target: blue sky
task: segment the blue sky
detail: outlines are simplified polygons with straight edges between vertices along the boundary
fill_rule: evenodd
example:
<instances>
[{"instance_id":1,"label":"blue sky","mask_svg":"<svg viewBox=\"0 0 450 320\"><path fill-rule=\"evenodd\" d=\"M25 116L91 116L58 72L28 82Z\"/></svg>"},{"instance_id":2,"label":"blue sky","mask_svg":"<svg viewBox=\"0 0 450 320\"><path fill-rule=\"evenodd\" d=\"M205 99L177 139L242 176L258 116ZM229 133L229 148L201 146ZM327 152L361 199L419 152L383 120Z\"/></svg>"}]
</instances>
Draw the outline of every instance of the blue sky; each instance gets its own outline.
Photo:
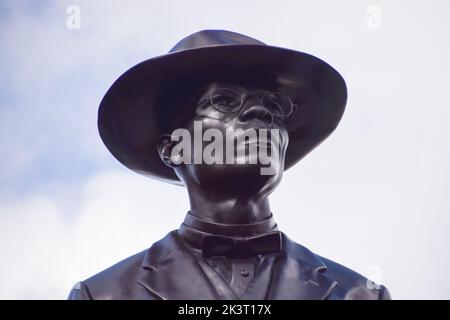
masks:
<instances>
[{"instance_id":1,"label":"blue sky","mask_svg":"<svg viewBox=\"0 0 450 320\"><path fill-rule=\"evenodd\" d=\"M336 132L298 165L286 172L284 180L271 199L272 209L281 230L313 251L342 263L385 284L396 298L450 298L450 280L425 274L424 270L447 270L450 266L450 255L446 246L450 221L449 183L450 179L449 108L450 62L448 1L402 1L234 1L5 1L0 1L0 148L4 155L0 161L0 276L0 298L65 298L71 285L148 246L179 225L189 206L184 189L141 177L121 166L108 152L99 138L96 125L98 104L113 81L130 67L148 58L165 53L184 36L202 29L226 29L249 35L267 43L317 55L335 67L346 79L349 91L347 110ZM73 3L81 9L81 29L72 31L66 27L67 7ZM372 29L367 26L369 4L381 9L380 29ZM291 199L301 199L294 208Z\"/></svg>"}]
</instances>

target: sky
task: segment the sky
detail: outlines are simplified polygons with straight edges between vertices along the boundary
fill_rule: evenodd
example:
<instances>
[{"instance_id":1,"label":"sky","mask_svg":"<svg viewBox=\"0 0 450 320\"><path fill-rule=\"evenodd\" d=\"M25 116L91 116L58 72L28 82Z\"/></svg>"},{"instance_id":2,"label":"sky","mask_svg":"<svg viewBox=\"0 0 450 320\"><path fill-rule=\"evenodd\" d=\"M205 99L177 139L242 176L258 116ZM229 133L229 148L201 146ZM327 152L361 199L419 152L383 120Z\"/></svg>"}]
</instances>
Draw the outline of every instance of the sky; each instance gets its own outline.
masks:
<instances>
[{"instance_id":1,"label":"sky","mask_svg":"<svg viewBox=\"0 0 450 320\"><path fill-rule=\"evenodd\" d=\"M0 197L0 299L65 299L74 284L151 245L180 224L190 207L185 189L140 176L121 165L108 151L98 135L97 122L98 105L109 86L125 71L141 61L167 52L182 38L201 29L224 29L248 35L269 44L310 53L326 61L339 71L347 82L349 96L346 111L340 125L331 136L298 164L287 171L281 184L271 196L271 208L280 229L292 239L316 253L338 262L385 285L395 299L450 299L450 278L446 273L450 268L450 142L450 61L449 1L360 0L324 1L207 1L203 0L181 1L12 1L0 0ZM79 13L79 25L72 25L74 9Z\"/></svg>"}]
</instances>

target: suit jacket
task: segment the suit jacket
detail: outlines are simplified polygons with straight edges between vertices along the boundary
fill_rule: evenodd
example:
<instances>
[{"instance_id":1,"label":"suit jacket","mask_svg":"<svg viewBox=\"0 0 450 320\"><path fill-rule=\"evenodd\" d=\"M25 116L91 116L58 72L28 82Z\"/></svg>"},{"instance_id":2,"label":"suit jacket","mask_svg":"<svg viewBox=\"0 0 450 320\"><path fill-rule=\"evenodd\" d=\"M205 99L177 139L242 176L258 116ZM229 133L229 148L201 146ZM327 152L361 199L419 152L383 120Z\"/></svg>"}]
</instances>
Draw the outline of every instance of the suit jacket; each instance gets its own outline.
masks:
<instances>
[{"instance_id":1,"label":"suit jacket","mask_svg":"<svg viewBox=\"0 0 450 320\"><path fill-rule=\"evenodd\" d=\"M152 245L150 249L145 250L126 259L90 278L77 284L72 290L69 296L70 300L99 299L148 299L153 300L162 299L166 300L197 299L218 299L217 293L195 258L186 247L175 230L170 232L162 239ZM391 299L388 290L382 286L374 286L369 280L357 273L332 261L319 256L289 239L286 235L282 233L282 241L283 247L272 268L272 275L266 296L267 300L284 299L307 300L330 299ZM253 281L258 281L257 275Z\"/></svg>"}]
</instances>

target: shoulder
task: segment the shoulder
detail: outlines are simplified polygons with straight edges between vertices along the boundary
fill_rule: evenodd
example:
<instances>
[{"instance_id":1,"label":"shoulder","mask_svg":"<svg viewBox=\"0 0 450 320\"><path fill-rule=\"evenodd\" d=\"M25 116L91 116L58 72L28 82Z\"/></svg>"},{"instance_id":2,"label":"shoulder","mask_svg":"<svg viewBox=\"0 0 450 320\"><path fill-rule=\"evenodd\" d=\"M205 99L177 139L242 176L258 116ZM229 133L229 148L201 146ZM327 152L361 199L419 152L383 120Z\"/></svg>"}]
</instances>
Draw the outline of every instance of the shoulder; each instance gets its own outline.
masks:
<instances>
[{"instance_id":1,"label":"shoulder","mask_svg":"<svg viewBox=\"0 0 450 320\"><path fill-rule=\"evenodd\" d=\"M174 237L174 231L170 231L165 237L154 243L151 247L133 255L121 261L93 276L75 285L68 298L72 300L88 299L101 300L105 300L109 299L116 300L129 300L134 299L138 300L145 299L154 299L159 297L149 294L142 284L142 280L147 274L148 269L155 258L163 258L172 253L176 248Z\"/></svg>"},{"instance_id":2,"label":"shoulder","mask_svg":"<svg viewBox=\"0 0 450 320\"><path fill-rule=\"evenodd\" d=\"M333 289L330 293L328 299L351 300L387 300L391 298L389 292L384 286L377 284L351 269L329 259L323 257L311 251L307 248L293 241L284 235L286 246L286 250L304 264L310 267L315 271L326 277L335 283Z\"/></svg>"},{"instance_id":3,"label":"shoulder","mask_svg":"<svg viewBox=\"0 0 450 320\"><path fill-rule=\"evenodd\" d=\"M336 281L337 283L334 294L337 297L348 300L389 300L391 299L389 291L382 285L377 284L369 279L345 266L324 257L318 256L326 266L325 274L330 278Z\"/></svg>"},{"instance_id":4,"label":"shoulder","mask_svg":"<svg viewBox=\"0 0 450 320\"><path fill-rule=\"evenodd\" d=\"M136 283L143 259L148 249L147 249L123 260L87 279L76 284L69 295L69 300L75 300L98 299L102 300L126 298L126 294L131 294L133 288L129 287L131 283ZM114 296L118 294L123 296Z\"/></svg>"}]
</instances>

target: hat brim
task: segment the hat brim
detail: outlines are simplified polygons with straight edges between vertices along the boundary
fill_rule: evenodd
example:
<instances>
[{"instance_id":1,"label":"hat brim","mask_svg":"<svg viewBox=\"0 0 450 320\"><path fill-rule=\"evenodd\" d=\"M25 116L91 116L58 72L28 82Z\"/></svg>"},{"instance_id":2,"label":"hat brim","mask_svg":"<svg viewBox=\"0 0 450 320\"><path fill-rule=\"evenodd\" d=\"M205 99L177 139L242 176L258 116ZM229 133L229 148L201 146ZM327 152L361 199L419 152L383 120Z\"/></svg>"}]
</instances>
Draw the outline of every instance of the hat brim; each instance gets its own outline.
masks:
<instances>
[{"instance_id":1,"label":"hat brim","mask_svg":"<svg viewBox=\"0 0 450 320\"><path fill-rule=\"evenodd\" d=\"M288 49L263 45L219 45L176 52L149 59L131 68L116 80L105 95L100 104L98 116L98 126L101 138L108 149L121 163L135 172L171 183L181 184L174 171L162 162L157 151L157 142L160 135L168 132L168 119L176 117L185 104L172 101L169 106L161 97L169 95L183 99L188 91L207 81L219 80L224 75L238 79L253 73L271 74L277 83L278 90L290 96L299 106L288 126L289 142L285 159L285 170L290 168L330 135L337 126L343 114L347 98L347 91L345 82L341 75L327 63L312 55Z\"/></svg>"}]
</instances>

